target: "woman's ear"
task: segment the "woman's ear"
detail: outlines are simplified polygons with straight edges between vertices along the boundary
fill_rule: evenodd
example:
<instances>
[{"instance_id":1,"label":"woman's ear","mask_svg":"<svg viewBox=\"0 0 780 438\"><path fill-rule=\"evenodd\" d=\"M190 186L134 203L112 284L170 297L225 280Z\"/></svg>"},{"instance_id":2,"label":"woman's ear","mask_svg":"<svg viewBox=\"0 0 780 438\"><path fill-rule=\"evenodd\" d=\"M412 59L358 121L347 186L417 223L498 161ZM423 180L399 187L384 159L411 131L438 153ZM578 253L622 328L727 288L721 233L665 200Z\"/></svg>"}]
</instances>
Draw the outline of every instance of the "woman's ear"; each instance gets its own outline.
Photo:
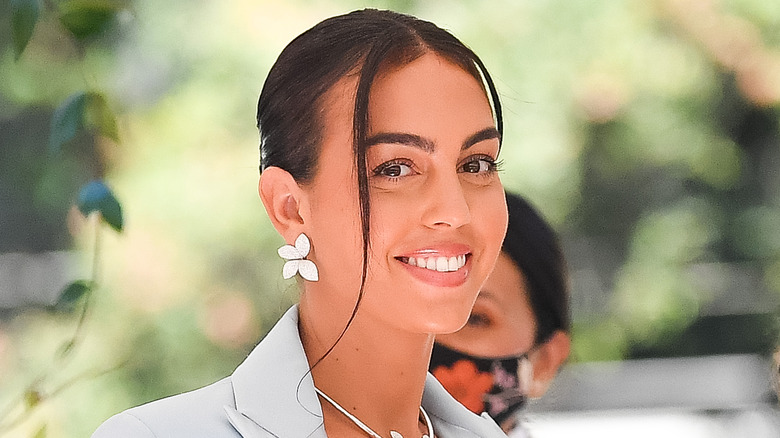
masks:
<instances>
[{"instance_id":1,"label":"woman's ear","mask_svg":"<svg viewBox=\"0 0 780 438\"><path fill-rule=\"evenodd\" d=\"M561 330L557 330L553 334L544 344L542 344L530 355L529 359L532 363L533 367L533 379L529 389L529 396L533 398L539 398L546 392L552 380L557 374L560 367L569 355L571 341L569 335Z\"/></svg>"},{"instance_id":2,"label":"woman's ear","mask_svg":"<svg viewBox=\"0 0 780 438\"><path fill-rule=\"evenodd\" d=\"M278 167L271 166L263 170L259 180L258 191L270 219L274 227L287 242L293 241L303 230L303 220L300 209L304 194L300 187L290 173Z\"/></svg>"}]
</instances>

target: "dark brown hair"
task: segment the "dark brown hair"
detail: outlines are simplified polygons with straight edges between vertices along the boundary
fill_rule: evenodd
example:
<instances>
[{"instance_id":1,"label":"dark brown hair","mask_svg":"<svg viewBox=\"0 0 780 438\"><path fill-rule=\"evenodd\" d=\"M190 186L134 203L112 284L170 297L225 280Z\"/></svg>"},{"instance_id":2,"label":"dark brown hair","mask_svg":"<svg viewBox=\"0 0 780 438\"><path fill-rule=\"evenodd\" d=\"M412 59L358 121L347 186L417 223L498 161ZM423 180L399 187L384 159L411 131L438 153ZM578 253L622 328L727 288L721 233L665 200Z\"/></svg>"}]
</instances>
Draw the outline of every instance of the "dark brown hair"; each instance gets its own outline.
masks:
<instances>
[{"instance_id":1,"label":"dark brown hair","mask_svg":"<svg viewBox=\"0 0 780 438\"><path fill-rule=\"evenodd\" d=\"M545 343L556 330L570 332L569 292L565 261L557 236L551 227L537 211L522 197L508 193L506 197L509 221L502 249L508 255L524 276L531 308L536 319L537 327L535 335L535 344Z\"/></svg>"}]
</instances>

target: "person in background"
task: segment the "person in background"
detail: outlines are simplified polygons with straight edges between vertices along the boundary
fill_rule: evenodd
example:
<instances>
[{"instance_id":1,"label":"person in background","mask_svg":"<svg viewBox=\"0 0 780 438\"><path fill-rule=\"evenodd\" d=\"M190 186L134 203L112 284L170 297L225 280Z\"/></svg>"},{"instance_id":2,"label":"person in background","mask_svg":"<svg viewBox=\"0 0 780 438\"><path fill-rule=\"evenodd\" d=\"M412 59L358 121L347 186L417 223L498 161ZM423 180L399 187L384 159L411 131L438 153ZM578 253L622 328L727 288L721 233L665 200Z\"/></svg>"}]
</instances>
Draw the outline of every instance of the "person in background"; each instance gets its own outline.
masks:
<instances>
[{"instance_id":1,"label":"person in background","mask_svg":"<svg viewBox=\"0 0 780 438\"><path fill-rule=\"evenodd\" d=\"M509 218L508 228L499 257L492 273L483 286L466 325L457 332L437 336L429 368L432 373L455 398L475 413L487 412L507 432L513 430L522 437L516 414L529 397L536 398L544 394L559 368L569 355L570 345L569 295L564 257L554 231L526 200L518 196L506 193Z\"/></svg>"}]
</instances>

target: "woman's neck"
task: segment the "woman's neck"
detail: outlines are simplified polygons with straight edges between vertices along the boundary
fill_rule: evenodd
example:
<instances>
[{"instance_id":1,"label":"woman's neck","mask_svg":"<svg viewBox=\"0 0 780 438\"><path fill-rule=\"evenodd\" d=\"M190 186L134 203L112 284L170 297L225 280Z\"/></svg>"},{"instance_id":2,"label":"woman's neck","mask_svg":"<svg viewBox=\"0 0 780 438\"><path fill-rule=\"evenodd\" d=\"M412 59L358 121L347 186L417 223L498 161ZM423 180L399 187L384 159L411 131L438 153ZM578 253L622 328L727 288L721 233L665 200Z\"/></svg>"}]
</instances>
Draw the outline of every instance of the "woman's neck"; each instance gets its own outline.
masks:
<instances>
[{"instance_id":1,"label":"woman's neck","mask_svg":"<svg viewBox=\"0 0 780 438\"><path fill-rule=\"evenodd\" d=\"M343 330L352 312L345 309L326 312L314 303L302 298L299 310L299 327L304 348L312 370L312 375L316 386L343 407L382 436L389 436L389 430L395 430L408 438L420 437L419 407L421 402L434 335L407 332L358 312L347 330L329 354L320 360L334 343ZM350 434L365 436L351 421L327 403L322 404L326 430L332 436L344 436Z\"/></svg>"}]
</instances>

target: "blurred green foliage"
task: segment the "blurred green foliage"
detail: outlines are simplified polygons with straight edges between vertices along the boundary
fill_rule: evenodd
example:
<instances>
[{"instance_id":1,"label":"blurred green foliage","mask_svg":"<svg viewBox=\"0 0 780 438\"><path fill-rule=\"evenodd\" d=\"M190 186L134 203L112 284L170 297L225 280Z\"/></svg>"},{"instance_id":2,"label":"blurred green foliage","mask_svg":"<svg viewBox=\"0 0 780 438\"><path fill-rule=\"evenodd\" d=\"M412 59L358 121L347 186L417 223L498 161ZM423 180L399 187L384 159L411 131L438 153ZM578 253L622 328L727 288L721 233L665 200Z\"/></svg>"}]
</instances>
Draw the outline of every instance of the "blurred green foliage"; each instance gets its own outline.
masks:
<instances>
[{"instance_id":1,"label":"blurred green foliage","mask_svg":"<svg viewBox=\"0 0 780 438\"><path fill-rule=\"evenodd\" d=\"M31 307L0 311L0 414L22 395L37 411L8 436L86 437L103 419L131 405L201 386L226 376L296 298L296 285L280 280L281 264L274 250L282 243L270 225L257 196L257 134L253 123L256 100L268 69L286 42L325 17L360 7L386 7L421 16L449 29L481 55L497 82L506 111L503 183L530 198L560 231L570 265L575 325L572 361L605 360L631 357L752 352L768 353L777 341L774 312L780 299L780 44L780 3L757 0L687 1L677 0L497 1L248 1L12 1L0 7L0 253L82 249L83 265L90 265L94 239L89 227L68 212L82 187L94 179L107 179L121 201L123 234L107 233L101 237L99 282L78 344L45 387L34 385L72 335L80 315ZM65 303L78 305L83 291L74 286ZM88 196L81 206L115 204Z\"/></svg>"},{"instance_id":2,"label":"blurred green foliage","mask_svg":"<svg viewBox=\"0 0 780 438\"><path fill-rule=\"evenodd\" d=\"M40 3L36 0L11 0L11 7L12 36L16 59L20 56L32 35L40 13Z\"/></svg>"}]
</instances>

